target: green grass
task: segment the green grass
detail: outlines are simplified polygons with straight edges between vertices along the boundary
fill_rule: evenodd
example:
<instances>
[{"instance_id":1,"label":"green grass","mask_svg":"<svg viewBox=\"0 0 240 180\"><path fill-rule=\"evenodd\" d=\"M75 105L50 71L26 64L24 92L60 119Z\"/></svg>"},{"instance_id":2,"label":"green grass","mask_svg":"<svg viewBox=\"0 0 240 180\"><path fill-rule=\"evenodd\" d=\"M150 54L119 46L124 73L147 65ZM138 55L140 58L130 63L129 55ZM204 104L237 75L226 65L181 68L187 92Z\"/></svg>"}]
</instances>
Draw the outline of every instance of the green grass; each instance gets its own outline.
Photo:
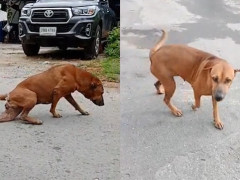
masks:
<instances>
[{"instance_id":1,"label":"green grass","mask_svg":"<svg viewBox=\"0 0 240 180\"><path fill-rule=\"evenodd\" d=\"M87 62L83 62L78 66L88 71L99 78L104 81L116 82L120 82L120 28L114 28L110 33L107 42L104 53L106 55L103 57L99 57L98 59L91 61Z\"/></svg>"},{"instance_id":2,"label":"green grass","mask_svg":"<svg viewBox=\"0 0 240 180\"><path fill-rule=\"evenodd\" d=\"M109 57L115 58L119 58L120 56L120 28L114 28L110 33L108 38L107 40L107 44L104 51L106 56Z\"/></svg>"},{"instance_id":3,"label":"green grass","mask_svg":"<svg viewBox=\"0 0 240 180\"><path fill-rule=\"evenodd\" d=\"M104 52L105 52L106 57L101 63L102 69L103 67L103 72L109 82L110 81L120 82L120 28L114 28L110 33L108 38L108 42Z\"/></svg>"},{"instance_id":4,"label":"green grass","mask_svg":"<svg viewBox=\"0 0 240 180\"><path fill-rule=\"evenodd\" d=\"M107 79L109 81L120 82L120 59L118 58L113 58L109 57L104 59L101 61L102 72Z\"/></svg>"},{"instance_id":5,"label":"green grass","mask_svg":"<svg viewBox=\"0 0 240 180\"><path fill-rule=\"evenodd\" d=\"M104 81L115 82L120 82L120 62L119 58L105 58L107 57L101 58L100 56L100 58L95 60L89 61L83 61L77 66L91 73L97 77Z\"/></svg>"}]
</instances>

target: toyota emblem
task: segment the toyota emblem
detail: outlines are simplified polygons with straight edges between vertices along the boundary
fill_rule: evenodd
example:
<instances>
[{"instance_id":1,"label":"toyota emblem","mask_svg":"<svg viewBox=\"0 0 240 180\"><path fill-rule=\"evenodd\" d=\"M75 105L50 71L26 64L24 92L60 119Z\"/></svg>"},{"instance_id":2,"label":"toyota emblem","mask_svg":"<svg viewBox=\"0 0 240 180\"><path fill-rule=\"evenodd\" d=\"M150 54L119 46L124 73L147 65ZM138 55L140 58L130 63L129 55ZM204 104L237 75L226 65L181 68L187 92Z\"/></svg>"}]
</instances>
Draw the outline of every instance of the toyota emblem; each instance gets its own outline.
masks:
<instances>
[{"instance_id":1,"label":"toyota emblem","mask_svg":"<svg viewBox=\"0 0 240 180\"><path fill-rule=\"evenodd\" d=\"M44 16L49 18L53 16L54 14L55 13L51 10L47 10L44 12Z\"/></svg>"}]
</instances>

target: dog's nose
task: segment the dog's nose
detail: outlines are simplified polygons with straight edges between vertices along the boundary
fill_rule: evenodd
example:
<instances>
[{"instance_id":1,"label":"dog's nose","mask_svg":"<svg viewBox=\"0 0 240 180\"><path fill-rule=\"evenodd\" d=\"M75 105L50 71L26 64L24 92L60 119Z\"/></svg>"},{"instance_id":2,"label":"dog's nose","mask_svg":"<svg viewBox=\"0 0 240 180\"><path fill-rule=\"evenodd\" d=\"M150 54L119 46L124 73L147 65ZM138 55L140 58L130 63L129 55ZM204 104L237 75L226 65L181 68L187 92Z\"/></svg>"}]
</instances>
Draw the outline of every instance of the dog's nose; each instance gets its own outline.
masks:
<instances>
[{"instance_id":1,"label":"dog's nose","mask_svg":"<svg viewBox=\"0 0 240 180\"><path fill-rule=\"evenodd\" d=\"M222 92L218 91L217 91L215 95L215 99L216 101L220 101L224 99L225 96Z\"/></svg>"},{"instance_id":2,"label":"dog's nose","mask_svg":"<svg viewBox=\"0 0 240 180\"><path fill-rule=\"evenodd\" d=\"M104 102L103 98L100 100L92 100L93 103L99 106L104 106Z\"/></svg>"},{"instance_id":3,"label":"dog's nose","mask_svg":"<svg viewBox=\"0 0 240 180\"><path fill-rule=\"evenodd\" d=\"M102 100L99 105L100 106L104 106L104 100Z\"/></svg>"},{"instance_id":4,"label":"dog's nose","mask_svg":"<svg viewBox=\"0 0 240 180\"><path fill-rule=\"evenodd\" d=\"M104 106L104 100L102 96L101 99L99 103L99 106Z\"/></svg>"},{"instance_id":5,"label":"dog's nose","mask_svg":"<svg viewBox=\"0 0 240 180\"><path fill-rule=\"evenodd\" d=\"M224 98L220 96L215 96L216 101L220 101Z\"/></svg>"}]
</instances>

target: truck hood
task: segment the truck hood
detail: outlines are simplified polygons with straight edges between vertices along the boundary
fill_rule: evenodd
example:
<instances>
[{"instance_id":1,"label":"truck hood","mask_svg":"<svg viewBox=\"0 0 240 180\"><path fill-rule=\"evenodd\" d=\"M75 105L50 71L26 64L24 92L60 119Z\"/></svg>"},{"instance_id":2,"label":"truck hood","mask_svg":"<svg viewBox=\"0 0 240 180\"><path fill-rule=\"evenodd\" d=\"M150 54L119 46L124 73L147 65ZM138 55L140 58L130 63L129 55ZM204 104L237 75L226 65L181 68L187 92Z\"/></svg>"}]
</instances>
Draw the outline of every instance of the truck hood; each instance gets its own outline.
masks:
<instances>
[{"instance_id":1,"label":"truck hood","mask_svg":"<svg viewBox=\"0 0 240 180\"><path fill-rule=\"evenodd\" d=\"M45 2L40 1L35 3L32 3L27 6L29 6L33 8L55 8L72 7L87 6L98 5L98 2L94 1L79 1L73 0L69 0L64 2L62 1L47 2L43 1Z\"/></svg>"}]
</instances>

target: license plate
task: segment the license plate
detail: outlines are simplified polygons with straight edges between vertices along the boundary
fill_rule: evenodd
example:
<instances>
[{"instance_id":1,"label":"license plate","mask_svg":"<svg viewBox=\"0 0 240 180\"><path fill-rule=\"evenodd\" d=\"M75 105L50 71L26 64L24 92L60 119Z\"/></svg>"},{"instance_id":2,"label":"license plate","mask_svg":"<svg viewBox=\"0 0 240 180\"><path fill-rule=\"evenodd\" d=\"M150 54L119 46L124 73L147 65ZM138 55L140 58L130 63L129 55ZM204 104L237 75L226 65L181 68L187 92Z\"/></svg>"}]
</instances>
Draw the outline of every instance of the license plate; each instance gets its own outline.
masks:
<instances>
[{"instance_id":1,"label":"license plate","mask_svg":"<svg viewBox=\"0 0 240 180\"><path fill-rule=\"evenodd\" d=\"M55 27L40 27L39 32L40 30L39 34L40 32L40 36L56 36L57 28Z\"/></svg>"}]
</instances>

